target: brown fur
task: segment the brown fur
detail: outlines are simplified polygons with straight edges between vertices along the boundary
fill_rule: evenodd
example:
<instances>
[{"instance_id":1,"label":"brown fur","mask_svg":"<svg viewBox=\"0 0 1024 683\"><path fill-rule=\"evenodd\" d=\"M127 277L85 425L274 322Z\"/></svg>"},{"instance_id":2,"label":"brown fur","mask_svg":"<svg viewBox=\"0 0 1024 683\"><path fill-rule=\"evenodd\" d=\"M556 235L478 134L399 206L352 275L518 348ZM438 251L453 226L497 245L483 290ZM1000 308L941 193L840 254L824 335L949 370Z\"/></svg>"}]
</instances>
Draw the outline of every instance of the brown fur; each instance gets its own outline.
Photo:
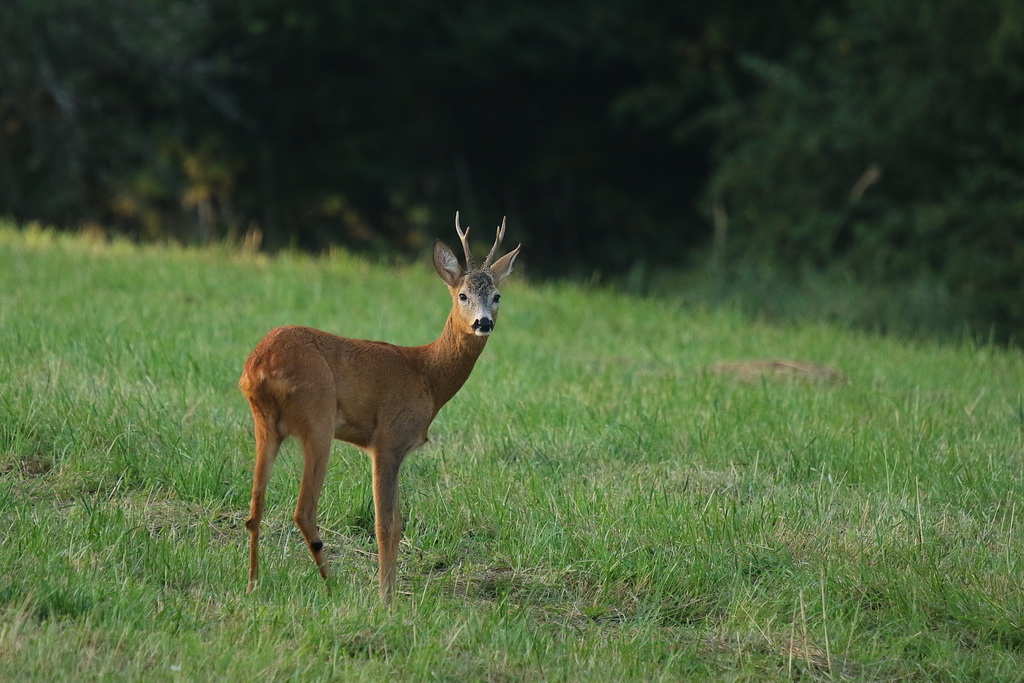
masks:
<instances>
[{"instance_id":1,"label":"brown fur","mask_svg":"<svg viewBox=\"0 0 1024 683\"><path fill-rule=\"evenodd\" d=\"M475 334L473 314L484 310L493 324L497 317L496 288L510 272L519 248L491 265L466 273L448 247L438 242L433 253L436 272L448 284L454 305L439 339L420 347L402 347L382 342L349 339L308 327L282 327L272 330L255 348L246 362L239 385L250 404L255 422L256 459L249 519L246 524L250 534L249 592L255 587L258 576L258 544L267 483L282 440L293 436L302 443L304 469L294 518L324 579L330 571L316 522L317 508L333 439L345 441L366 450L371 458L379 560L379 584L382 597L390 599L395 583L395 567L402 524L399 508L398 471L407 454L427 442L429 426L443 405L455 395L468 378L489 336Z\"/></svg>"}]
</instances>

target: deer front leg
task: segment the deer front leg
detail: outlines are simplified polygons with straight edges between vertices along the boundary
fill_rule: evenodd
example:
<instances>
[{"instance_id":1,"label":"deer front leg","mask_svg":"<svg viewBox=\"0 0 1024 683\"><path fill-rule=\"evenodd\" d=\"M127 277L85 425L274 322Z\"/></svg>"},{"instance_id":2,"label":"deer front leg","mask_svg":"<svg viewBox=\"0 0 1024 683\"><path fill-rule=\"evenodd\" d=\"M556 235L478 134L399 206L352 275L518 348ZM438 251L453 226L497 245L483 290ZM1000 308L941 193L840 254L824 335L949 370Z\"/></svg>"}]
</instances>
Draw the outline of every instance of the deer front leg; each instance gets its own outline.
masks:
<instances>
[{"instance_id":1,"label":"deer front leg","mask_svg":"<svg viewBox=\"0 0 1024 683\"><path fill-rule=\"evenodd\" d=\"M373 473L372 471L379 564L379 588L381 596L386 602L390 602L396 581L396 564L399 544L402 534L402 521L399 504L398 474L405 452L378 449L371 453Z\"/></svg>"}]
</instances>

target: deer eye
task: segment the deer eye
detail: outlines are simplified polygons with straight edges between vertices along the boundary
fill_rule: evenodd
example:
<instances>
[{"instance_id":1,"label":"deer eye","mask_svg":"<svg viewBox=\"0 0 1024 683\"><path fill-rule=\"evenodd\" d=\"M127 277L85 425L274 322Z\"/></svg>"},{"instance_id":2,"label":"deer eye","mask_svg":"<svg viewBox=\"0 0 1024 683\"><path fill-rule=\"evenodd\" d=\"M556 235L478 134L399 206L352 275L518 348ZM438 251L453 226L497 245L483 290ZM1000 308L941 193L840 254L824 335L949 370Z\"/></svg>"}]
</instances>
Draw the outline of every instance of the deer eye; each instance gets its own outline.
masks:
<instances>
[{"instance_id":1,"label":"deer eye","mask_svg":"<svg viewBox=\"0 0 1024 683\"><path fill-rule=\"evenodd\" d=\"M459 292L459 297L460 301L467 301L468 299L467 295L465 293Z\"/></svg>"},{"instance_id":2,"label":"deer eye","mask_svg":"<svg viewBox=\"0 0 1024 683\"><path fill-rule=\"evenodd\" d=\"M498 303L499 302L501 298L500 294L495 294L493 298L493 302L496 303Z\"/></svg>"}]
</instances>

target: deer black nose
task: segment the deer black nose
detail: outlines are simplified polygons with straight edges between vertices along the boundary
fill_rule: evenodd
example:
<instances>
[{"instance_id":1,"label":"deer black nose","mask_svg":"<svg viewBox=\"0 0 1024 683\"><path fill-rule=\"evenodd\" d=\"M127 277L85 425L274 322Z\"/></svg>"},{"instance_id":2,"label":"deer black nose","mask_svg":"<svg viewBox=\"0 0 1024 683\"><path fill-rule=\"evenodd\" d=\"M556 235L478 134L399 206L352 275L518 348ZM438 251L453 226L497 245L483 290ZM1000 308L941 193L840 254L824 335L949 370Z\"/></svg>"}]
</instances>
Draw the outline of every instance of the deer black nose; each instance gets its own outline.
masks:
<instances>
[{"instance_id":1,"label":"deer black nose","mask_svg":"<svg viewBox=\"0 0 1024 683\"><path fill-rule=\"evenodd\" d=\"M492 319L485 317L474 321L473 326L474 331L477 331L483 333L488 333L492 331L494 327L494 323Z\"/></svg>"}]
</instances>

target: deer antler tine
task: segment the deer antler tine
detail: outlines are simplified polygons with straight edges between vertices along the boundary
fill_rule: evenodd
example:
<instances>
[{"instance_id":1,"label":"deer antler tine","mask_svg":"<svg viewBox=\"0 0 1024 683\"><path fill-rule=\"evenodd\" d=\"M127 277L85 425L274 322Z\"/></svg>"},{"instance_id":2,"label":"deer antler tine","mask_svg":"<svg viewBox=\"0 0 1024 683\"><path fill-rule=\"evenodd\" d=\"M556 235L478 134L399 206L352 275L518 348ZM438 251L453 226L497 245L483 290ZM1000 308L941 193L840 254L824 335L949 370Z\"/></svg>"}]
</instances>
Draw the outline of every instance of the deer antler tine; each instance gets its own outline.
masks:
<instances>
[{"instance_id":1,"label":"deer antler tine","mask_svg":"<svg viewBox=\"0 0 1024 683\"><path fill-rule=\"evenodd\" d=\"M498 227L495 241L484 262L483 267L486 267L490 265L504 237L505 231L506 217L503 217L502 224Z\"/></svg>"},{"instance_id":2,"label":"deer antler tine","mask_svg":"<svg viewBox=\"0 0 1024 683\"><path fill-rule=\"evenodd\" d=\"M466 259L466 269L470 271L473 267L473 262L468 240L468 236L470 229L469 225L464 231L460 228L459 217L459 213L457 210L455 219L456 229L463 247Z\"/></svg>"}]
</instances>

